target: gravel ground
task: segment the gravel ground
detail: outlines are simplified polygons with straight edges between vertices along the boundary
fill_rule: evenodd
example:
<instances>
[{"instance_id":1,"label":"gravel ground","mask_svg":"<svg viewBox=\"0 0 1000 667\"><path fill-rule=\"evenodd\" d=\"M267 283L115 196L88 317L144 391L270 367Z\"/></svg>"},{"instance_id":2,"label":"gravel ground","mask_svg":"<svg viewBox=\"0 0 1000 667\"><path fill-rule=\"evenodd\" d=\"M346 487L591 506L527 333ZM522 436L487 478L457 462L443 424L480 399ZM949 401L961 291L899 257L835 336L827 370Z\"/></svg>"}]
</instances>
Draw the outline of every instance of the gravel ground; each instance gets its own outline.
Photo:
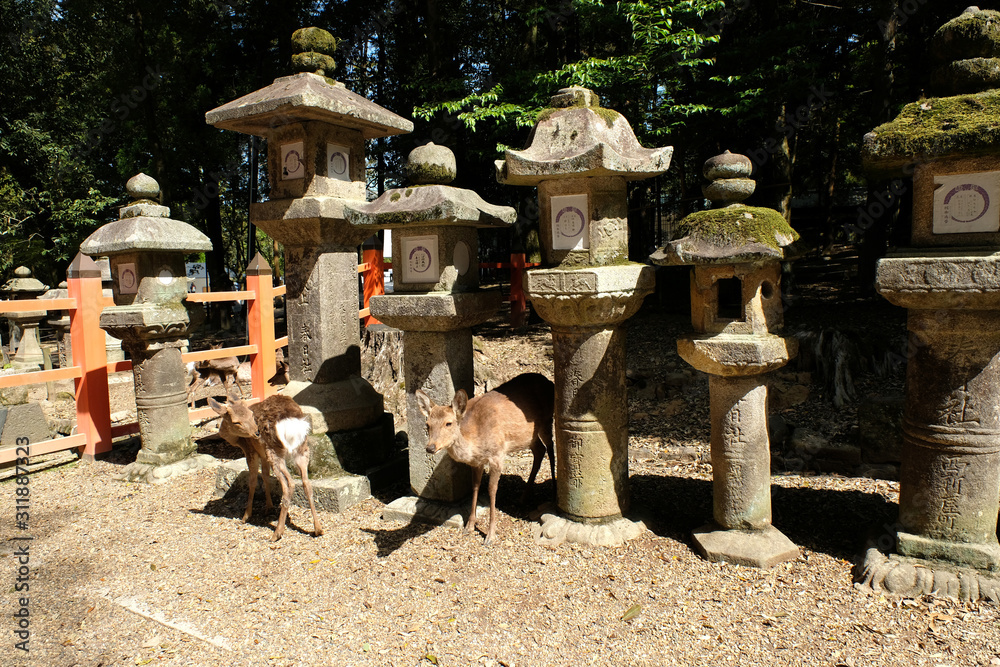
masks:
<instances>
[{"instance_id":1,"label":"gravel ground","mask_svg":"<svg viewBox=\"0 0 1000 667\"><path fill-rule=\"evenodd\" d=\"M530 454L514 457L500 484L498 533L494 546L485 548L481 534L381 521L381 507L407 491L400 483L340 515L320 513L326 534L312 538L308 509L292 507L291 524L280 543L269 542L277 512L265 515L261 501L250 524L240 524L244 497L213 498L214 470L199 471L162 486L127 484L113 478L135 455L135 447L122 446L96 464L68 463L31 474L29 529L15 529L15 482L0 485L0 665L76 666L123 665L741 665L907 665L1000 665L1000 615L995 605L880 597L852 587L852 565L866 539L895 522L897 482L801 472L773 477L774 524L802 548L801 558L767 571L705 562L692 549L688 533L711 517L711 467L707 463L707 382L695 375L685 380L672 338L688 329L687 315L649 304L629 325L631 491L636 514L650 528L641 538L618 548L543 547L533 544L531 518L540 503L555 496L546 465L529 504L517 503L530 465ZM517 337L497 324L480 330L484 362L497 383L523 371L551 372L551 348L545 325L534 325ZM790 422L809 425L837 440L852 437L853 409L835 410L815 386L808 399L782 412ZM30 592L16 592L18 538L30 535ZM30 615L30 653L16 650L14 614L25 595ZM880 316L893 337L903 332L900 314L856 303L866 323ZM839 321L828 303L789 314L789 323ZM199 440L199 450L226 460L238 453L209 436ZM860 391L901 387L899 372L880 379L860 378Z\"/></svg>"}]
</instances>

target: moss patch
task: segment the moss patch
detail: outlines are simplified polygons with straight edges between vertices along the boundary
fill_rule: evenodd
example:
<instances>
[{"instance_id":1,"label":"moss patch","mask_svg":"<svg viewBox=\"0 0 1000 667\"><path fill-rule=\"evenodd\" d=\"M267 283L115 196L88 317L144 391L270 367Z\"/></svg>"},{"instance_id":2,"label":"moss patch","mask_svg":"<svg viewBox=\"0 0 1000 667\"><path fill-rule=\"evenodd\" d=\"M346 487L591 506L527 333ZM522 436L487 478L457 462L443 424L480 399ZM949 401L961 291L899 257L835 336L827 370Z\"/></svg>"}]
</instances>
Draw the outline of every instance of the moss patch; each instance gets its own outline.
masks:
<instances>
[{"instance_id":1,"label":"moss patch","mask_svg":"<svg viewBox=\"0 0 1000 667\"><path fill-rule=\"evenodd\" d=\"M941 64L953 60L982 57L992 57L1000 54L1000 12L993 10L982 10L974 13L964 13L947 22L936 31L931 42L931 53Z\"/></svg>"},{"instance_id":2,"label":"moss patch","mask_svg":"<svg viewBox=\"0 0 1000 667\"><path fill-rule=\"evenodd\" d=\"M931 98L907 105L894 120L875 129L865 137L863 155L867 167L878 168L902 161L946 157L962 154L972 155L1000 150L1000 91L992 90L983 93L940 98Z\"/></svg>"},{"instance_id":3,"label":"moss patch","mask_svg":"<svg viewBox=\"0 0 1000 667\"><path fill-rule=\"evenodd\" d=\"M551 107L543 109L539 112L536 121L536 125L548 120L557 112L575 108L587 108L603 119L609 128L613 127L614 123L621 115L616 111L598 106L591 106L587 107L581 99L574 102L574 104L568 107L555 108Z\"/></svg>"},{"instance_id":4,"label":"moss patch","mask_svg":"<svg viewBox=\"0 0 1000 667\"><path fill-rule=\"evenodd\" d=\"M446 184L451 182L455 179L456 175L455 171L443 165L428 163L418 163L407 165L407 172L410 179L414 184Z\"/></svg>"},{"instance_id":5,"label":"moss patch","mask_svg":"<svg viewBox=\"0 0 1000 667\"><path fill-rule=\"evenodd\" d=\"M336 50L338 42L328 31L315 27L307 27L296 30L292 36L292 47L295 52L302 52L313 51L321 54L332 55Z\"/></svg>"},{"instance_id":6,"label":"moss patch","mask_svg":"<svg viewBox=\"0 0 1000 667\"><path fill-rule=\"evenodd\" d=\"M292 57L292 65L294 70L300 72L311 72L320 73L333 72L336 68L335 60L331 57L317 52L309 51L307 52L294 54Z\"/></svg>"},{"instance_id":7,"label":"moss patch","mask_svg":"<svg viewBox=\"0 0 1000 667\"><path fill-rule=\"evenodd\" d=\"M682 219L678 225L678 238L690 236L708 243L723 246L740 246L755 242L777 249L799 238L799 234L790 226L782 215L773 209L747 206L736 206L693 213ZM782 243L778 237L782 240L791 239Z\"/></svg>"},{"instance_id":8,"label":"moss patch","mask_svg":"<svg viewBox=\"0 0 1000 667\"><path fill-rule=\"evenodd\" d=\"M401 197L400 193L397 191L398 192L393 192L390 196L390 202L394 202L398 201Z\"/></svg>"}]
</instances>

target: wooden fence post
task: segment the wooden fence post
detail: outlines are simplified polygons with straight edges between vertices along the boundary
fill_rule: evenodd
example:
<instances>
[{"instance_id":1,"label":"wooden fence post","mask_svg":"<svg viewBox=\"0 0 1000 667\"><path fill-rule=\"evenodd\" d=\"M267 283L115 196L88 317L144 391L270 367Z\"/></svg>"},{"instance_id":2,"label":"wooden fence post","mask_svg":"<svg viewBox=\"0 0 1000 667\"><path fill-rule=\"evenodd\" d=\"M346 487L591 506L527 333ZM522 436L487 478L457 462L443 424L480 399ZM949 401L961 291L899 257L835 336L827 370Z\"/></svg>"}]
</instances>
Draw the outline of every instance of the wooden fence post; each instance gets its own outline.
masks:
<instances>
[{"instance_id":1,"label":"wooden fence post","mask_svg":"<svg viewBox=\"0 0 1000 667\"><path fill-rule=\"evenodd\" d=\"M526 301L523 289L523 273L525 268L526 256L524 253L512 253L511 257L510 280L510 290L511 328L518 328L524 325L526 312Z\"/></svg>"},{"instance_id":2,"label":"wooden fence post","mask_svg":"<svg viewBox=\"0 0 1000 667\"><path fill-rule=\"evenodd\" d=\"M255 294L253 300L248 303L248 343L257 347L257 352L251 359L252 396L262 400L278 391L267 382L276 374L276 365L274 325L274 290L271 268L264 257L258 252L249 265L246 272L247 290Z\"/></svg>"},{"instance_id":3,"label":"wooden fence post","mask_svg":"<svg viewBox=\"0 0 1000 667\"><path fill-rule=\"evenodd\" d=\"M82 455L84 459L92 461L97 454L111 451L112 444L108 374L104 332L100 327L100 318L104 301L102 291L101 270L93 260L79 252L67 270L68 296L76 301L76 307L69 311L71 339L75 365L81 367L81 376L75 380L75 391L78 432L86 435L87 441Z\"/></svg>"},{"instance_id":4,"label":"wooden fence post","mask_svg":"<svg viewBox=\"0 0 1000 667\"><path fill-rule=\"evenodd\" d=\"M364 326L381 323L370 315L369 304L370 297L385 294L384 283L383 250L377 248L363 249L362 261L367 267L363 274L363 309L369 311L364 318Z\"/></svg>"}]
</instances>

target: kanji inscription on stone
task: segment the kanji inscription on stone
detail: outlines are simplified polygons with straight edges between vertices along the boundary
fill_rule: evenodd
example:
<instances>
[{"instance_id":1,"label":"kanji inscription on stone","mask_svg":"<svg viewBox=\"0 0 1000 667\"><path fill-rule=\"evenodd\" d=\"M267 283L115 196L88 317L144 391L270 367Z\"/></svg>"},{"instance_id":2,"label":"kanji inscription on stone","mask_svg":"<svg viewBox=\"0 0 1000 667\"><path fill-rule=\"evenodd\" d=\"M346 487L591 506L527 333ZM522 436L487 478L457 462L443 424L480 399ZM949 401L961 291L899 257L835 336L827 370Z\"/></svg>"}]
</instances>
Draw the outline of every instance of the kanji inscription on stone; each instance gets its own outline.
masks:
<instances>
[{"instance_id":1,"label":"kanji inscription on stone","mask_svg":"<svg viewBox=\"0 0 1000 667\"><path fill-rule=\"evenodd\" d=\"M304 146L303 142L296 142L288 144L281 145L281 180L291 180L304 178Z\"/></svg>"},{"instance_id":2,"label":"kanji inscription on stone","mask_svg":"<svg viewBox=\"0 0 1000 667\"><path fill-rule=\"evenodd\" d=\"M1000 171L953 175L938 175L934 177L935 190L934 195L933 234L983 232L1000 232Z\"/></svg>"},{"instance_id":3,"label":"kanji inscription on stone","mask_svg":"<svg viewBox=\"0 0 1000 667\"><path fill-rule=\"evenodd\" d=\"M433 283L438 280L440 273L438 258L438 236L433 236L407 237L401 241L403 255L402 282L409 283Z\"/></svg>"},{"instance_id":4,"label":"kanji inscription on stone","mask_svg":"<svg viewBox=\"0 0 1000 667\"><path fill-rule=\"evenodd\" d=\"M551 198L552 233L553 249L560 250L581 250L589 248L589 233L588 196L584 194L576 195L555 196Z\"/></svg>"},{"instance_id":5,"label":"kanji inscription on stone","mask_svg":"<svg viewBox=\"0 0 1000 667\"><path fill-rule=\"evenodd\" d=\"M327 177L348 182L351 180L350 173L350 149L344 146L335 144L327 144Z\"/></svg>"}]
</instances>

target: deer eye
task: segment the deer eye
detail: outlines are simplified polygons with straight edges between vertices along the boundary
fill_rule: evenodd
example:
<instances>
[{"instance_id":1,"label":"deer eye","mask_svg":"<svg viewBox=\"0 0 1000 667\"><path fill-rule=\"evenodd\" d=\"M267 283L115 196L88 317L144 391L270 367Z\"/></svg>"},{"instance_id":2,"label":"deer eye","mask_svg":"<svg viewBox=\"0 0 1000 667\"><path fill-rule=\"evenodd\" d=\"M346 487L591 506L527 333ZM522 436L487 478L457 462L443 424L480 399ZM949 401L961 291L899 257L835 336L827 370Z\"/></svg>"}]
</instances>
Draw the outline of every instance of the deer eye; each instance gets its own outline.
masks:
<instances>
[{"instance_id":1,"label":"deer eye","mask_svg":"<svg viewBox=\"0 0 1000 667\"><path fill-rule=\"evenodd\" d=\"M453 424L453 422L449 421L445 423L446 427L451 427Z\"/></svg>"}]
</instances>

